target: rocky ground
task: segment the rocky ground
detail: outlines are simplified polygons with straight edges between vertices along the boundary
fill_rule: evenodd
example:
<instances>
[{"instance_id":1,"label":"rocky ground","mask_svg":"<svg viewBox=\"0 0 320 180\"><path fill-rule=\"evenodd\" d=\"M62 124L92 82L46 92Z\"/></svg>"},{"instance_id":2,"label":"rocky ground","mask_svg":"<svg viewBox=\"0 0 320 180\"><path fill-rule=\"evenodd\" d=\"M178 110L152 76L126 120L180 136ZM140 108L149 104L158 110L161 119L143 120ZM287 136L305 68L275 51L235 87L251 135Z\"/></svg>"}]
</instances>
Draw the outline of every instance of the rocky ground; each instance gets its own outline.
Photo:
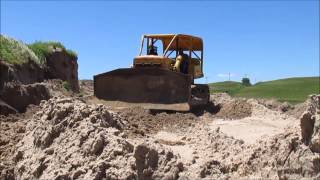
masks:
<instances>
[{"instance_id":1,"label":"rocky ground","mask_svg":"<svg viewBox=\"0 0 320 180\"><path fill-rule=\"evenodd\" d=\"M182 179L320 179L320 142L319 95L310 96L306 103L295 106L291 106L285 103L274 102L262 100L233 98L225 94L216 94L211 97L212 104L202 113L163 112L146 110L138 107L132 107L124 109L117 109L101 104L88 103L86 98L92 94L91 81L80 82L80 94L73 94L63 89L62 81L44 81L50 95L49 100L42 100L39 106L28 106L25 113L19 113L0 117L0 165L1 179Z\"/></svg>"}]
</instances>

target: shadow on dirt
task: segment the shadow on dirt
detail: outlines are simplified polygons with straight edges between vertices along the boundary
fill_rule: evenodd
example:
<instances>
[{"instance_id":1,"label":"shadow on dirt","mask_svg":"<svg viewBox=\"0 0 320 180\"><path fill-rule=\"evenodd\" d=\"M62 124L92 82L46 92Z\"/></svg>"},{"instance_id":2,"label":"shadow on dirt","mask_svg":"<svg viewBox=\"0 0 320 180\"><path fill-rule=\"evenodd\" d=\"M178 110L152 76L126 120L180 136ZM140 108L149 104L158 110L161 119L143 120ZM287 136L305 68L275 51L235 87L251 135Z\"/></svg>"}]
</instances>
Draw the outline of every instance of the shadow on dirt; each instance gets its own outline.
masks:
<instances>
[{"instance_id":1,"label":"shadow on dirt","mask_svg":"<svg viewBox=\"0 0 320 180\"><path fill-rule=\"evenodd\" d=\"M190 111L184 112L186 111L180 111L162 110L149 110L149 113L153 115L158 115L156 114L164 113L171 114L180 113L184 114L191 113L197 116L201 116L205 113L215 114L219 112L221 108L221 105L219 104L215 105L213 102L209 102L208 104L204 106L200 106L194 107Z\"/></svg>"},{"instance_id":2,"label":"shadow on dirt","mask_svg":"<svg viewBox=\"0 0 320 180\"><path fill-rule=\"evenodd\" d=\"M221 108L221 105L219 104L215 105L213 102L209 102L208 104L204 106L200 106L193 108L192 107L191 113L195 114L197 116L201 116L206 113L215 114L219 112Z\"/></svg>"}]
</instances>

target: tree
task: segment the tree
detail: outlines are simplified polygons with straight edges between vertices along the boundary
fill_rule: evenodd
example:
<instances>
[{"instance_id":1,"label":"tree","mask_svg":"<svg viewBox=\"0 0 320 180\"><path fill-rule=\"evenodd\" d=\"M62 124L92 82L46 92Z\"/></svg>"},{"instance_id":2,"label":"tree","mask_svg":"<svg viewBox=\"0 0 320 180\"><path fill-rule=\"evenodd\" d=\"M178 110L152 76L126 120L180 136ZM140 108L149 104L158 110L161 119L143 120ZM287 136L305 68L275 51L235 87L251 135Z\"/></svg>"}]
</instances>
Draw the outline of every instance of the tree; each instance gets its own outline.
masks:
<instances>
[{"instance_id":1,"label":"tree","mask_svg":"<svg viewBox=\"0 0 320 180\"><path fill-rule=\"evenodd\" d=\"M245 86L251 86L250 79L248 78L242 78L242 84Z\"/></svg>"}]
</instances>

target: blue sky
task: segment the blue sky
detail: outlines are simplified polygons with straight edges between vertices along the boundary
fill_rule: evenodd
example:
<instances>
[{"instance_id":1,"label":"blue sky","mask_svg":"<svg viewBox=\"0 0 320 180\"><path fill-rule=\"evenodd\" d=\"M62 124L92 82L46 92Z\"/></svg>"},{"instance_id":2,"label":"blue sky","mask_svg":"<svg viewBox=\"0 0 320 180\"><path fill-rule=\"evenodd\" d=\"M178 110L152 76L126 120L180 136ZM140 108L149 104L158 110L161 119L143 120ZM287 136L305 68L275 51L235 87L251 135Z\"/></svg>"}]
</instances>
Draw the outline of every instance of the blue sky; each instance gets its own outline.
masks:
<instances>
[{"instance_id":1,"label":"blue sky","mask_svg":"<svg viewBox=\"0 0 320 180\"><path fill-rule=\"evenodd\" d=\"M228 79L227 74L231 74L231 80L239 80L246 75L254 82L290 77L305 76L319 76L319 1L174 1L89 1L1 1L1 33L28 43L38 40L52 40L62 42L67 48L75 50L78 54L79 74L79 79L91 79L93 75L118 68L131 66L133 58L138 54L141 34L150 33L180 33L196 35L202 37L204 41L204 58L205 64L204 68L207 79L203 78L198 82L206 82L223 81Z\"/></svg>"}]
</instances>

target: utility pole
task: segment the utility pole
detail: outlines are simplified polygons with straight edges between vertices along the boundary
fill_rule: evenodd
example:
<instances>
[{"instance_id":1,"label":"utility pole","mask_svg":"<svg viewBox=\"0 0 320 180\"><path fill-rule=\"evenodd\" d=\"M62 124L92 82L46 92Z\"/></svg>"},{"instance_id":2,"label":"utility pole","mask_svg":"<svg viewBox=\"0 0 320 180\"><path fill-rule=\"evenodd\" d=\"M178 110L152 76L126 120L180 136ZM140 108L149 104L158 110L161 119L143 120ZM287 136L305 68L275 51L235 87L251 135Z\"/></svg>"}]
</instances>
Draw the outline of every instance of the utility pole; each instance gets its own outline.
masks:
<instances>
[{"instance_id":1,"label":"utility pole","mask_svg":"<svg viewBox=\"0 0 320 180\"><path fill-rule=\"evenodd\" d=\"M230 72L228 73L229 77L229 82L230 80Z\"/></svg>"}]
</instances>

